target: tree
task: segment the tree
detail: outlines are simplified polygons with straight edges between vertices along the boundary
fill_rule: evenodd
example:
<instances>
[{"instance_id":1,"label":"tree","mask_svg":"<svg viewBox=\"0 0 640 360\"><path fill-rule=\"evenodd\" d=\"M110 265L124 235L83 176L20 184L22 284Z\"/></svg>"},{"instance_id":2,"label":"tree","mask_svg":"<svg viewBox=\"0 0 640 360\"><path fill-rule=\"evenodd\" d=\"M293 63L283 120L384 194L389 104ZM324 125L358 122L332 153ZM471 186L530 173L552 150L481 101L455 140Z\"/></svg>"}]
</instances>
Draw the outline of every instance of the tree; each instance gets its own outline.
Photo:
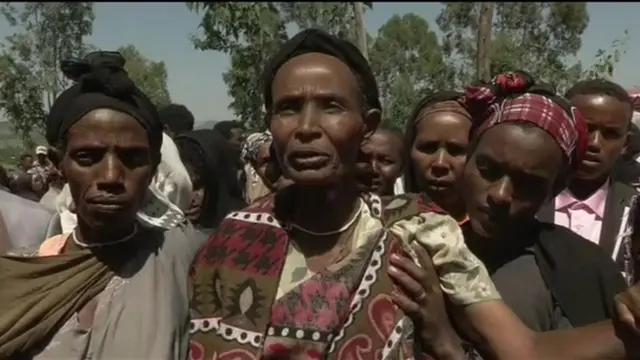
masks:
<instances>
[{"instance_id":1,"label":"tree","mask_svg":"<svg viewBox=\"0 0 640 360\"><path fill-rule=\"evenodd\" d=\"M402 128L409 117L413 107L418 101L421 95L431 89L441 89L450 88L449 84L453 75L448 69L444 59L442 50L435 33L430 30L428 23L423 17L412 13L392 16L378 31L378 36L373 41L369 54L372 67L376 74L384 109L383 119L388 126Z\"/></svg>"},{"instance_id":2,"label":"tree","mask_svg":"<svg viewBox=\"0 0 640 360\"><path fill-rule=\"evenodd\" d=\"M493 20L493 38L491 46L491 71L492 75L508 70L522 69L527 71L544 81L550 82L561 88L577 80L581 75L581 63L570 64L568 59L576 55L581 47L581 37L587 27L589 19L585 2L544 2L520 3L496 2ZM444 34L443 48L446 54L452 57L452 64L456 67L458 84L468 83L475 80L475 75L468 70L473 68L473 61L477 50L475 44L478 25L477 20L481 3L444 3L445 7L436 21Z\"/></svg>"},{"instance_id":3,"label":"tree","mask_svg":"<svg viewBox=\"0 0 640 360\"><path fill-rule=\"evenodd\" d=\"M202 20L199 27L202 32L199 36L191 36L196 49L220 51L229 55L231 59L231 66L223 75L223 79L228 88L228 93L233 99L229 107L248 129L264 128L264 107L260 82L264 64L288 38L287 25L294 25L300 30L310 28L319 28L336 35L355 41L355 30L353 18L353 8L350 3L248 2L233 2L203 3L191 2L186 4L190 10L202 14ZM371 8L371 2L364 5Z\"/></svg>"},{"instance_id":4,"label":"tree","mask_svg":"<svg viewBox=\"0 0 640 360\"><path fill-rule=\"evenodd\" d=\"M158 106L170 104L171 100L167 84L167 70L164 61L153 61L147 58L133 45L129 44L121 47L116 50L121 53L126 60L125 69L130 77L143 92Z\"/></svg>"},{"instance_id":5,"label":"tree","mask_svg":"<svg viewBox=\"0 0 640 360\"><path fill-rule=\"evenodd\" d=\"M82 56L86 51L83 39L91 34L94 17L92 2L30 2L21 4L7 3L0 4L0 10L9 25L20 30L7 37L3 45L0 67L0 106L4 115L11 123L13 129L27 147L32 145L32 131L43 131L46 113L59 93L69 85L69 81L63 77L59 69L60 60Z\"/></svg>"},{"instance_id":6,"label":"tree","mask_svg":"<svg viewBox=\"0 0 640 360\"><path fill-rule=\"evenodd\" d=\"M614 39L609 49L598 49L595 56L594 61L591 67L583 72L582 77L583 79L604 78L611 80L616 66L619 62L622 56L626 53L629 39L629 33L626 29L622 38Z\"/></svg>"},{"instance_id":7,"label":"tree","mask_svg":"<svg viewBox=\"0 0 640 360\"><path fill-rule=\"evenodd\" d=\"M223 74L223 79L233 100L229 107L248 128L264 128L264 108L260 83L262 68L267 60L287 38L286 28L281 12L276 3L262 2L239 2L199 3L195 2L186 4L193 11L204 14L199 27L203 34L199 36L191 36L196 49L220 51L230 55L231 61L231 68Z\"/></svg>"}]
</instances>

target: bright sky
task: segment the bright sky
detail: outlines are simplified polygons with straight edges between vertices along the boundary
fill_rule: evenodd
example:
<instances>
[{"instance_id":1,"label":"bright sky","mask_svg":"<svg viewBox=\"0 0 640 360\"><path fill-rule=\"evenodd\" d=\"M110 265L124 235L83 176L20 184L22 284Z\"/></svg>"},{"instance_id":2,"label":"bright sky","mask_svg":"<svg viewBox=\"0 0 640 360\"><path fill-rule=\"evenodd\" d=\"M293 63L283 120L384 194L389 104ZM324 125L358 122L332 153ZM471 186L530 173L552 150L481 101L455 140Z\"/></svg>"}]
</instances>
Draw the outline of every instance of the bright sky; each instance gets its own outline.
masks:
<instances>
[{"instance_id":1,"label":"bright sky","mask_svg":"<svg viewBox=\"0 0 640 360\"><path fill-rule=\"evenodd\" d=\"M167 66L169 79L169 90L174 102L186 105L199 121L232 119L232 114L227 108L230 102L226 87L222 80L222 74L229 65L228 55L216 52L195 50L188 36L196 31L200 19L198 15L190 12L183 2L167 3L118 3L96 2L94 9L96 17L93 34L87 41L105 50L114 50L121 45L133 44L146 56L154 60L164 60ZM640 3L623 3L604 2L588 4L590 19L589 25L583 37L583 46L577 58L590 64L598 48L607 48L615 38L622 36L626 28L631 35L628 51L616 69L615 80L625 87L640 85L640 77L635 68L640 61ZM373 33L394 14L415 13L425 17L431 27L439 34L435 20L443 7L440 3L376 3L373 11L367 13L365 19L368 31ZM5 19L0 19L0 38L10 35L12 31Z\"/></svg>"}]
</instances>

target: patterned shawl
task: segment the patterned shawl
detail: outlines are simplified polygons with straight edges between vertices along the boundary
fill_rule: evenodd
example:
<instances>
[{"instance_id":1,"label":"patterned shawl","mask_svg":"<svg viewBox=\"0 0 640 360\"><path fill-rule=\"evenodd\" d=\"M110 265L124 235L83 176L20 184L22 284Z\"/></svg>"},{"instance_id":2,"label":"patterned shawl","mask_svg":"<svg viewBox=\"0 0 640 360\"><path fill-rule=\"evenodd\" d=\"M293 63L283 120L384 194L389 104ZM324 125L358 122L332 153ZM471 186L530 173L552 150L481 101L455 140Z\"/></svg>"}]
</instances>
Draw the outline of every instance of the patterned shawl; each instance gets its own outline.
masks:
<instances>
[{"instance_id":1,"label":"patterned shawl","mask_svg":"<svg viewBox=\"0 0 640 360\"><path fill-rule=\"evenodd\" d=\"M190 348L190 359L257 359L262 358L355 359L363 352L375 354L377 359L409 359L420 353L413 341L413 324L391 301L389 295L394 287L386 271L390 254L396 253L416 257L408 244L415 240L429 248L440 277L443 290L454 303L463 305L500 298L486 270L465 246L460 229L451 217L444 215L428 199L408 194L386 198L370 196L354 233L355 248L345 259L287 289L286 279L295 277L288 263L295 252L287 232L275 214L278 195L272 195L255 203L243 211L231 213L223 222L219 230L200 251L193 265L191 279L192 338Z\"/></svg>"}]
</instances>

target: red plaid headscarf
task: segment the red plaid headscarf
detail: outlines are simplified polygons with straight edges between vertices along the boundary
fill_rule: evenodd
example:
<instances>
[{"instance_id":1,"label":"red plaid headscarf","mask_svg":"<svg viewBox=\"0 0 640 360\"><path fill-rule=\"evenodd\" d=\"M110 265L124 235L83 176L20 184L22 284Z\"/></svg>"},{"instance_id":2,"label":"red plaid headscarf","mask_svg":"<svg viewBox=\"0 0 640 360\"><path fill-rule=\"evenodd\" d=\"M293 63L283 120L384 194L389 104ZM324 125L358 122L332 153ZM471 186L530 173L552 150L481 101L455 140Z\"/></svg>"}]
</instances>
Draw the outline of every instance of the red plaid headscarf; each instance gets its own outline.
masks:
<instances>
[{"instance_id":1,"label":"red plaid headscarf","mask_svg":"<svg viewBox=\"0 0 640 360\"><path fill-rule=\"evenodd\" d=\"M551 86L543 84L536 84L528 74L519 71L500 74L489 84L472 85L467 87L462 101L473 115L474 119L474 129L471 134L475 139L492 126L507 122L526 122L531 123L549 133L556 141L564 152L573 168L579 165L585 155L588 142L588 133L586 124L581 113L565 99L556 93Z\"/></svg>"}]
</instances>

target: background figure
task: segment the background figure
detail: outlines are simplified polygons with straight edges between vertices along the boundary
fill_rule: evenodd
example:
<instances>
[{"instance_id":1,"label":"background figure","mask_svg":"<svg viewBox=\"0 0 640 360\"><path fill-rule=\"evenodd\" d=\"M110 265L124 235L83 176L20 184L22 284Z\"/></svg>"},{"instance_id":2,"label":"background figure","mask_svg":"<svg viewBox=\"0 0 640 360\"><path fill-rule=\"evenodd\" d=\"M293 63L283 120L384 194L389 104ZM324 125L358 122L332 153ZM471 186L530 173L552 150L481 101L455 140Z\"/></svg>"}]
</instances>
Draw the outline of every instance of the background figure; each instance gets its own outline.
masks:
<instances>
[{"instance_id":1,"label":"background figure","mask_svg":"<svg viewBox=\"0 0 640 360\"><path fill-rule=\"evenodd\" d=\"M246 202L250 204L274 190L274 184L270 182L266 175L267 167L270 160L270 146L272 142L271 134L268 131L250 134L243 143L241 154L241 158L245 164L244 167L245 179L245 196Z\"/></svg>"},{"instance_id":2,"label":"background figure","mask_svg":"<svg viewBox=\"0 0 640 360\"><path fill-rule=\"evenodd\" d=\"M385 196L394 194L397 180L402 173L403 163L402 155L403 137L401 133L397 131L389 129L377 129L370 138L362 147L360 154L360 158L357 164L358 172L358 181L361 191L368 193L370 192Z\"/></svg>"},{"instance_id":3,"label":"background figure","mask_svg":"<svg viewBox=\"0 0 640 360\"><path fill-rule=\"evenodd\" d=\"M217 131L238 150L239 150L244 140L244 136L242 123L237 121L229 120L227 121L222 121L218 122L214 125L213 130Z\"/></svg>"},{"instance_id":4,"label":"background figure","mask_svg":"<svg viewBox=\"0 0 640 360\"><path fill-rule=\"evenodd\" d=\"M199 229L207 233L212 233L217 227L220 222L230 211L239 209L247 205L241 199L233 196L229 188L235 186L235 165L228 156L230 149L228 142L219 134L212 130L203 129L190 132L176 137L176 145L192 182L193 190L190 206L186 213L187 218Z\"/></svg>"},{"instance_id":5,"label":"background figure","mask_svg":"<svg viewBox=\"0 0 640 360\"><path fill-rule=\"evenodd\" d=\"M178 104L171 104L159 109L160 120L170 132L169 136L173 137L193 130L195 121L193 114L190 112L186 106Z\"/></svg>"}]
</instances>

